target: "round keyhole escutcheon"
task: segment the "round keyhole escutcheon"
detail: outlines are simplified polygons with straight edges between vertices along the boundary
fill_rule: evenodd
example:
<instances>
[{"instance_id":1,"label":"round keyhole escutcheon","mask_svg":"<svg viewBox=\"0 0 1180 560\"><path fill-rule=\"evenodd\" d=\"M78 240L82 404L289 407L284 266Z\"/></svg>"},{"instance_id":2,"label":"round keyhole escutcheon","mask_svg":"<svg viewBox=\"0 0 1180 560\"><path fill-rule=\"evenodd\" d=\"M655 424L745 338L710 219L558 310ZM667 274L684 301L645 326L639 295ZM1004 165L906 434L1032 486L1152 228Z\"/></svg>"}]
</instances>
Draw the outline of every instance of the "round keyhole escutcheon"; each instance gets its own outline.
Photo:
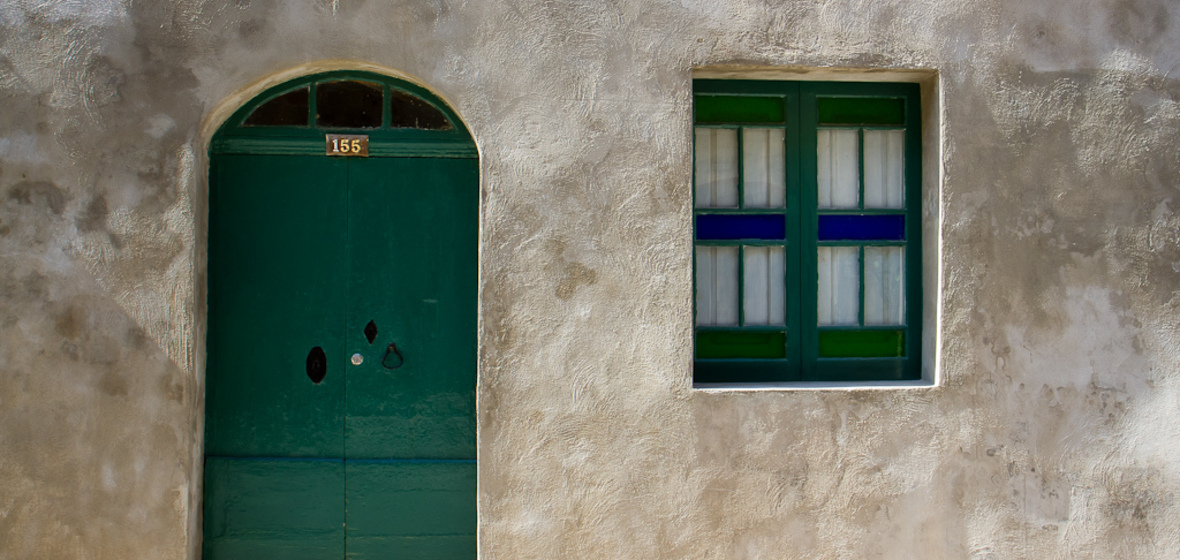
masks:
<instances>
[{"instance_id":1,"label":"round keyhole escutcheon","mask_svg":"<svg viewBox=\"0 0 1180 560\"><path fill-rule=\"evenodd\" d=\"M351 363L358 366L362 364L364 360L363 356L359 353L354 353L351 358Z\"/></svg>"}]
</instances>

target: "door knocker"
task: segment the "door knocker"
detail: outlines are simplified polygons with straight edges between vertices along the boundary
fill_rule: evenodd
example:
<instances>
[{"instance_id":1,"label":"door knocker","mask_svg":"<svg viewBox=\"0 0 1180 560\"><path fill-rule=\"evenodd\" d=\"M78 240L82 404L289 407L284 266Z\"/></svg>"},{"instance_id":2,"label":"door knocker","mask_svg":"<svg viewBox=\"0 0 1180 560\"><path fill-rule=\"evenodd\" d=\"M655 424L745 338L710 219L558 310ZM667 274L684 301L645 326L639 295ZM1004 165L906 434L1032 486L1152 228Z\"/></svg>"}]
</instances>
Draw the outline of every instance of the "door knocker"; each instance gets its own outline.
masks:
<instances>
[{"instance_id":1,"label":"door knocker","mask_svg":"<svg viewBox=\"0 0 1180 560\"><path fill-rule=\"evenodd\" d=\"M397 347L395 343L391 342L388 345L384 356L381 361L381 365L385 368L391 370L400 368L404 363L404 359ZM396 362L391 365L391 356L396 357Z\"/></svg>"}]
</instances>

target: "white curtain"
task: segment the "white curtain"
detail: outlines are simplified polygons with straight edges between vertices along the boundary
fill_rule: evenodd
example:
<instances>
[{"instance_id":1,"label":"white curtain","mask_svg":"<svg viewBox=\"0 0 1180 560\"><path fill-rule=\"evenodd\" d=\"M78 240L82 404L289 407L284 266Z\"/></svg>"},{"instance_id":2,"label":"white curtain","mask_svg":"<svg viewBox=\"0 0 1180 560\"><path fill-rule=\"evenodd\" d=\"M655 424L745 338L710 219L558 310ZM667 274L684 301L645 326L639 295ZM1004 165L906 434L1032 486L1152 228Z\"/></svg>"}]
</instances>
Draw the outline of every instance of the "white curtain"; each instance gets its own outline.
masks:
<instances>
[{"instance_id":1,"label":"white curtain","mask_svg":"<svg viewBox=\"0 0 1180 560\"><path fill-rule=\"evenodd\" d=\"M697 128L695 132L695 184L696 206L702 208L736 208L738 204L738 167L737 162L738 152L737 129L727 129Z\"/></svg>"},{"instance_id":2,"label":"white curtain","mask_svg":"<svg viewBox=\"0 0 1180 560\"><path fill-rule=\"evenodd\" d=\"M744 206L748 208L781 208L785 206L785 152L784 129L744 128L742 142L743 166Z\"/></svg>"},{"instance_id":3,"label":"white curtain","mask_svg":"<svg viewBox=\"0 0 1180 560\"><path fill-rule=\"evenodd\" d=\"M697 246L696 251L696 280L697 324L704 326L738 326L738 247L711 247Z\"/></svg>"},{"instance_id":4,"label":"white curtain","mask_svg":"<svg viewBox=\"0 0 1180 560\"><path fill-rule=\"evenodd\" d=\"M826 209L831 208L859 208L859 143L857 130L818 130L818 207Z\"/></svg>"},{"instance_id":5,"label":"white curtain","mask_svg":"<svg viewBox=\"0 0 1180 560\"><path fill-rule=\"evenodd\" d=\"M904 130L864 130L864 188L865 208L904 208Z\"/></svg>"},{"instance_id":6,"label":"white curtain","mask_svg":"<svg viewBox=\"0 0 1180 560\"><path fill-rule=\"evenodd\" d=\"M864 325L904 325L905 308L904 285L904 247L865 247L864 252L864 298Z\"/></svg>"},{"instance_id":7,"label":"white curtain","mask_svg":"<svg viewBox=\"0 0 1180 560\"><path fill-rule=\"evenodd\" d=\"M785 256L783 247L760 247L746 246L743 250L744 271L743 280L744 317L745 325L783 325L785 321Z\"/></svg>"},{"instance_id":8,"label":"white curtain","mask_svg":"<svg viewBox=\"0 0 1180 560\"><path fill-rule=\"evenodd\" d=\"M818 325L858 325L860 301L860 272L858 247L818 247L818 282Z\"/></svg>"}]
</instances>

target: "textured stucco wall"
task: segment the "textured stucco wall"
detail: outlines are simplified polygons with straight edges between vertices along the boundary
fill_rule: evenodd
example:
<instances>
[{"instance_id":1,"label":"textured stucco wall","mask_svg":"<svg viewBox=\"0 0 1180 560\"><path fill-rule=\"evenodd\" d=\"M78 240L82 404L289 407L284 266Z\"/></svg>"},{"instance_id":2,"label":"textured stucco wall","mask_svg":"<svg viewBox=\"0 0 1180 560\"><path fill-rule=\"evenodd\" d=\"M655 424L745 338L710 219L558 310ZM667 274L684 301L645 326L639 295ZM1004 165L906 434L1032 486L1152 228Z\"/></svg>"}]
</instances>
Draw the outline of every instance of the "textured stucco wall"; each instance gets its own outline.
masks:
<instances>
[{"instance_id":1,"label":"textured stucco wall","mask_svg":"<svg viewBox=\"0 0 1180 560\"><path fill-rule=\"evenodd\" d=\"M413 75L453 103L476 137L482 156L480 440L481 556L486 559L835 559L1180 558L1180 335L1180 199L1180 8L1171 0L1026 1L1022 0L592 1L177 0L6 0L0 3L0 559L176 559L196 556L201 416L205 143L218 118L266 77L332 59L363 61ZM942 305L936 326L939 387L907 390L712 392L691 389L690 82L693 68L709 65L930 69L938 72L931 186L930 230L942 247L930 260L927 288Z\"/></svg>"}]
</instances>

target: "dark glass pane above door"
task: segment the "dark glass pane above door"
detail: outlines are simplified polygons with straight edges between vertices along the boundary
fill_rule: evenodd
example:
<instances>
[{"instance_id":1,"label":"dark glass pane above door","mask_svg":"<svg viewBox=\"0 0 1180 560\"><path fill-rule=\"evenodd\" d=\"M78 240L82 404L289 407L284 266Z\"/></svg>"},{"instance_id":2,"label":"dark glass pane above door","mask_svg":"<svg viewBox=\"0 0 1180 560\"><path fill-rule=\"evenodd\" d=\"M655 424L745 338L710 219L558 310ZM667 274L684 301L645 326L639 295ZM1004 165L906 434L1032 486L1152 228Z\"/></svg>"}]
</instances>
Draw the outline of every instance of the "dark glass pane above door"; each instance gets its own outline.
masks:
<instances>
[{"instance_id":1,"label":"dark glass pane above door","mask_svg":"<svg viewBox=\"0 0 1180 560\"><path fill-rule=\"evenodd\" d=\"M319 83L316 88L316 126L327 128L380 128L382 119L383 88L381 84L361 81L348 80Z\"/></svg>"},{"instance_id":2,"label":"dark glass pane above door","mask_svg":"<svg viewBox=\"0 0 1180 560\"><path fill-rule=\"evenodd\" d=\"M451 130L452 126L444 114L425 101L408 93L396 90L391 90L391 120L390 127L395 128L413 128L435 130Z\"/></svg>"},{"instance_id":3,"label":"dark glass pane above door","mask_svg":"<svg viewBox=\"0 0 1180 560\"><path fill-rule=\"evenodd\" d=\"M309 99L309 88L305 87L279 95L255 109L244 122L244 126L304 126L308 125Z\"/></svg>"}]
</instances>

